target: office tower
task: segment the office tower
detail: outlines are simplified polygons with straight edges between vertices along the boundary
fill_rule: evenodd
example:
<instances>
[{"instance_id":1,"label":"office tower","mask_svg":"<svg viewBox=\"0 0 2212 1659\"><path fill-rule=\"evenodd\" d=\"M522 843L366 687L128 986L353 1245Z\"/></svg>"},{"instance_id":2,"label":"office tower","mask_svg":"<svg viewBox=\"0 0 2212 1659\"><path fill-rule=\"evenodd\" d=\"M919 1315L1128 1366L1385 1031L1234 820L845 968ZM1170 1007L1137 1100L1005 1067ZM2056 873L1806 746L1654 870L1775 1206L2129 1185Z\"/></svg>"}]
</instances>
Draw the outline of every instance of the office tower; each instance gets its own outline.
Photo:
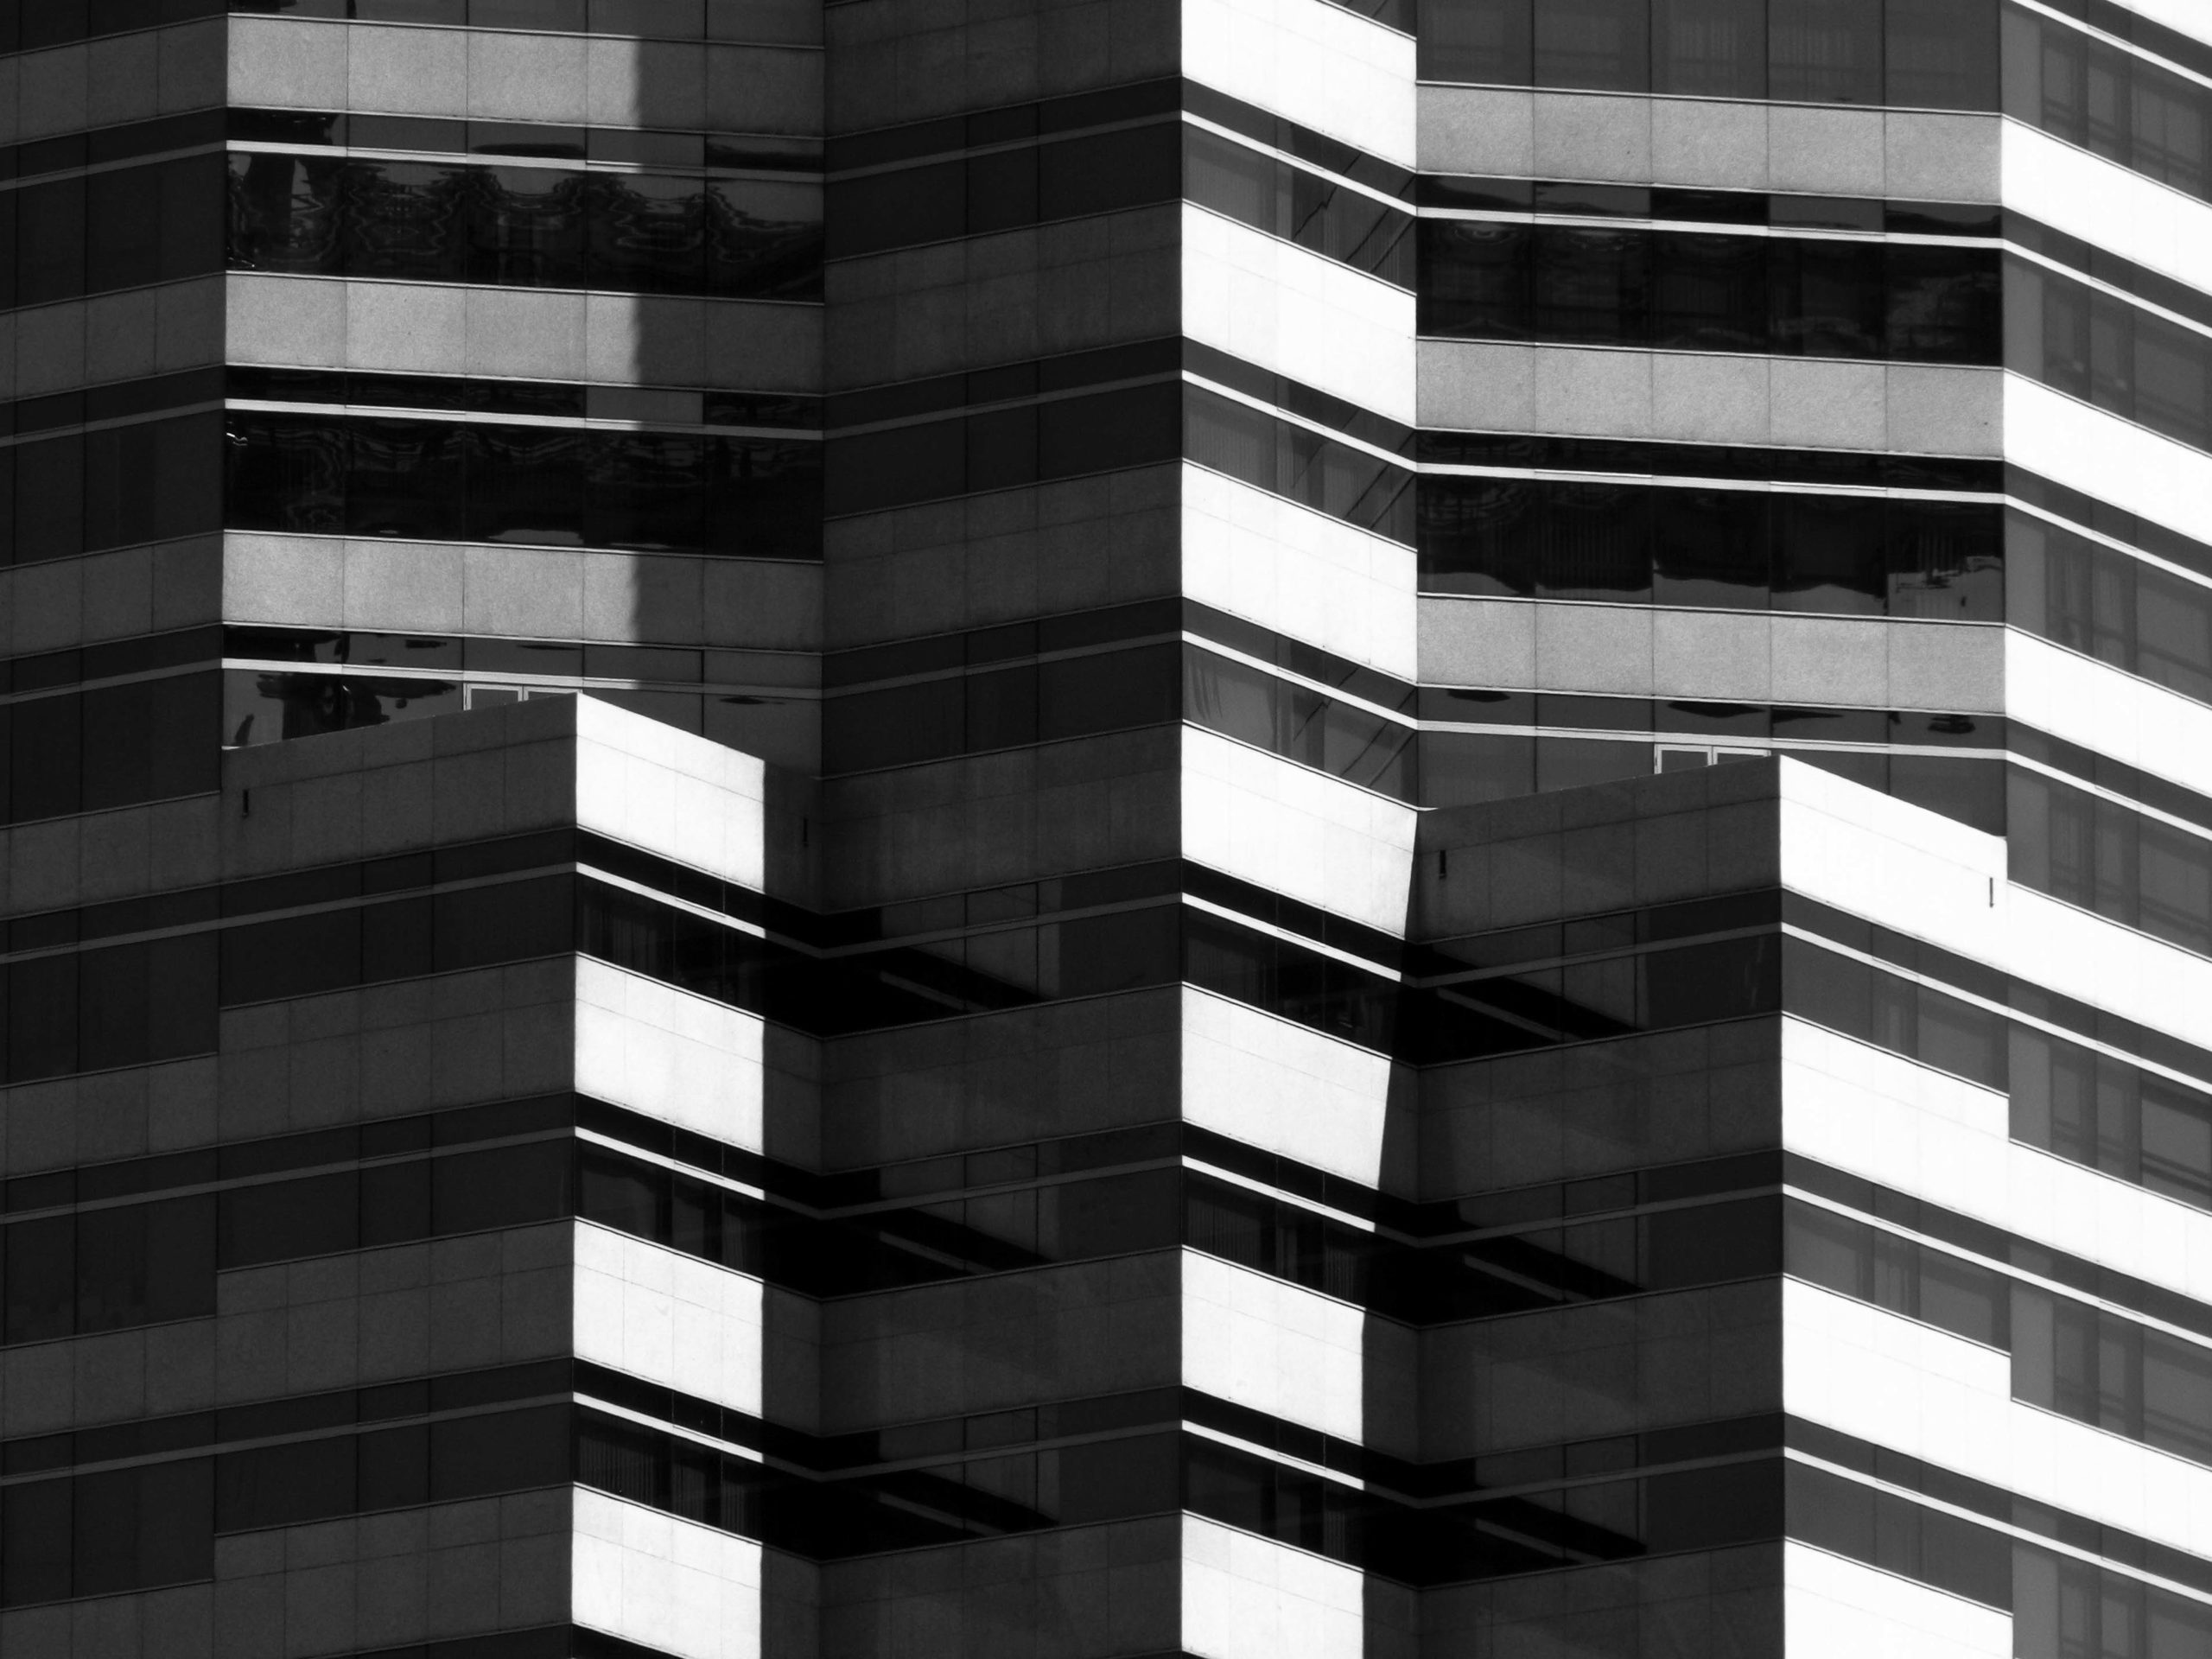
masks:
<instances>
[{"instance_id":1,"label":"office tower","mask_svg":"<svg viewBox=\"0 0 2212 1659\"><path fill-rule=\"evenodd\" d=\"M1052 1659L1878 1654L2163 1659L2212 1653L2212 23L2195 0L1496 0L950 5L896 0L26 0L0 6L7 927L0 1203L0 1653L461 1659L1013 1655Z\"/></svg>"}]
</instances>

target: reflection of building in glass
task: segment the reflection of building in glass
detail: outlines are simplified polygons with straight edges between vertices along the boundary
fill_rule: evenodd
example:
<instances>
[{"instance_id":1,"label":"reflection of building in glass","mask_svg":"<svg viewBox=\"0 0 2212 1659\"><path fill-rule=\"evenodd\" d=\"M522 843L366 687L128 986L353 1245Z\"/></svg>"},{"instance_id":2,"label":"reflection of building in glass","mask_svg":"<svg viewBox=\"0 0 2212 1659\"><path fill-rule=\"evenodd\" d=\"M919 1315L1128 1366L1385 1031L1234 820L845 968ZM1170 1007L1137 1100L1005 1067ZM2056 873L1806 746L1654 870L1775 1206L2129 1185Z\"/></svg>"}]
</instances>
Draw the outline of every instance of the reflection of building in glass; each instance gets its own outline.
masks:
<instances>
[{"instance_id":1,"label":"reflection of building in glass","mask_svg":"<svg viewBox=\"0 0 2212 1659\"><path fill-rule=\"evenodd\" d=\"M1969 1659L2190 1659L2212 1634L2212 22L2177 0L1188 0L941 9L870 0L0 0L0 1652L447 1659L1276 1659L1916 1654Z\"/></svg>"}]
</instances>

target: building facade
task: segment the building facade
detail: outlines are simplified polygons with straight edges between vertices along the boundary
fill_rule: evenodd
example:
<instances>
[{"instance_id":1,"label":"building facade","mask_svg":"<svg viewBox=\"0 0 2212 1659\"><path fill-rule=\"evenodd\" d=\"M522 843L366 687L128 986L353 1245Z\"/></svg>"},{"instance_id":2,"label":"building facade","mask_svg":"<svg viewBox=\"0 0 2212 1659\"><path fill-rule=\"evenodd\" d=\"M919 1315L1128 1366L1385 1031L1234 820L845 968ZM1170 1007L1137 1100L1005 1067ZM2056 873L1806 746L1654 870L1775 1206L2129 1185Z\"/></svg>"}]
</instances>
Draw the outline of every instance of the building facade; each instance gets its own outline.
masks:
<instances>
[{"instance_id":1,"label":"building facade","mask_svg":"<svg viewBox=\"0 0 2212 1659\"><path fill-rule=\"evenodd\" d=\"M1406 1659L1913 1655L1930 1659L2212 1659L2212 12L2178 0L0 0L0 1651L10 1659Z\"/></svg>"}]
</instances>

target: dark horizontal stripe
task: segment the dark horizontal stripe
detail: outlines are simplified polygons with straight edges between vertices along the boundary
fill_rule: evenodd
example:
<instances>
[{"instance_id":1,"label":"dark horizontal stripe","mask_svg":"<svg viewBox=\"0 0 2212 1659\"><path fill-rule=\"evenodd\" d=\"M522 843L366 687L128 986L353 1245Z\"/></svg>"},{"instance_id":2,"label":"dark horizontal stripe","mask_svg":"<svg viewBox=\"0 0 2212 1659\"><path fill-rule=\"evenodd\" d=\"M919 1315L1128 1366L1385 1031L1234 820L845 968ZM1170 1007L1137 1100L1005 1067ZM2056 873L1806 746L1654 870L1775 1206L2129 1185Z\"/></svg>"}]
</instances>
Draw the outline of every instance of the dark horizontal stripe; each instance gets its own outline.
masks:
<instances>
[{"instance_id":1,"label":"dark horizontal stripe","mask_svg":"<svg viewBox=\"0 0 2212 1659\"><path fill-rule=\"evenodd\" d=\"M1425 81L1800 103L1995 111L2000 89L1997 0L1902 0L1813 10L1790 0L1733 5L1713 22L1643 0L1615 1L1601 15L1609 27L1593 28L1586 13L1557 11L1541 0L1427 0L1422 6L1418 74Z\"/></svg>"},{"instance_id":2,"label":"dark horizontal stripe","mask_svg":"<svg viewBox=\"0 0 2212 1659\"><path fill-rule=\"evenodd\" d=\"M1423 466L1446 465L1834 486L2000 493L2009 488L2005 464L1994 461L1860 451L1775 448L1754 446L1542 436L1427 429L1419 435L1418 459Z\"/></svg>"},{"instance_id":3,"label":"dark horizontal stripe","mask_svg":"<svg viewBox=\"0 0 2212 1659\"><path fill-rule=\"evenodd\" d=\"M484 29L524 29L531 31L684 41L720 41L742 44L819 44L818 30L795 29L791 10L749 5L740 0L129 0L91 14L82 0L5 0L0 6L0 52L31 51L232 13Z\"/></svg>"},{"instance_id":4,"label":"dark horizontal stripe","mask_svg":"<svg viewBox=\"0 0 2212 1659\"><path fill-rule=\"evenodd\" d=\"M207 368L0 403L0 437L135 418L220 402L226 394L226 370Z\"/></svg>"},{"instance_id":5,"label":"dark horizontal stripe","mask_svg":"<svg viewBox=\"0 0 2212 1659\"><path fill-rule=\"evenodd\" d=\"M229 140L285 145L410 151L515 160L586 161L679 170L735 169L817 173L822 167L823 142L810 137L558 124L509 121L467 121L343 112L232 107L226 114Z\"/></svg>"},{"instance_id":6,"label":"dark horizontal stripe","mask_svg":"<svg viewBox=\"0 0 2212 1659\"><path fill-rule=\"evenodd\" d=\"M827 423L834 429L905 422L971 406L1026 401L1114 383L1166 378L1184 372L1205 378L1352 438L1397 453L1409 453L1413 435L1410 429L1334 396L1189 339L1161 338L1136 343L1003 365L987 369L830 394L827 401Z\"/></svg>"},{"instance_id":7,"label":"dark horizontal stripe","mask_svg":"<svg viewBox=\"0 0 2212 1659\"><path fill-rule=\"evenodd\" d=\"M1186 112L1389 195L1409 195L1413 176L1408 170L1285 118L1195 81L1163 79L832 137L828 145L828 166L833 175L922 161L974 149Z\"/></svg>"},{"instance_id":8,"label":"dark horizontal stripe","mask_svg":"<svg viewBox=\"0 0 2212 1659\"><path fill-rule=\"evenodd\" d=\"M1423 723L1458 723L1708 736L1715 741L1783 739L1887 746L1960 747L2002 753L2016 724L1999 715L1870 709L1834 709L1795 705L1605 696L1573 693L1494 690L1428 684L1419 690L1418 707Z\"/></svg>"},{"instance_id":9,"label":"dark horizontal stripe","mask_svg":"<svg viewBox=\"0 0 2212 1659\"><path fill-rule=\"evenodd\" d=\"M2003 227L2002 210L1994 205L1814 195L1728 189L1703 189L1426 174L1417 181L1417 201L1421 207L1586 218L1900 234L1998 237Z\"/></svg>"},{"instance_id":10,"label":"dark horizontal stripe","mask_svg":"<svg viewBox=\"0 0 2212 1659\"><path fill-rule=\"evenodd\" d=\"M2066 234L2008 209L2005 216L2004 238L2009 243L2048 257L2082 275L2120 289L2135 298L2202 324L2212 325L2212 294L2124 257L2109 250Z\"/></svg>"},{"instance_id":11,"label":"dark horizontal stripe","mask_svg":"<svg viewBox=\"0 0 2212 1659\"><path fill-rule=\"evenodd\" d=\"M2212 173L2202 143L2205 122L2212 111L2212 90L2160 63L2097 40L2072 24L2018 7L2006 8L2013 70L2005 77L2004 112L2126 168L2202 200L2212 200ZM2125 40L2133 38L2154 51L2182 51L2200 71L2212 57L2212 48L2128 13L2120 6L2100 3L2093 16L2097 25ZM2089 18L2082 0L2063 0L2053 10Z\"/></svg>"},{"instance_id":12,"label":"dark horizontal stripe","mask_svg":"<svg viewBox=\"0 0 2212 1659\"><path fill-rule=\"evenodd\" d=\"M1783 1444L1793 1450L1942 1503L2113 1561L2139 1568L2191 1589L2212 1592L2212 1561L2081 1515L2020 1497L2006 1490L1966 1477L1921 1459L1793 1416L1787 1420Z\"/></svg>"},{"instance_id":13,"label":"dark horizontal stripe","mask_svg":"<svg viewBox=\"0 0 2212 1659\"><path fill-rule=\"evenodd\" d=\"M1993 366L2005 361L2005 270L1998 247L1911 245L1862 238L1777 238L1765 234L1662 231L1630 226L1588 229L1553 223L1430 219L1421 219L1418 331L1423 338Z\"/></svg>"},{"instance_id":14,"label":"dark horizontal stripe","mask_svg":"<svg viewBox=\"0 0 2212 1659\"><path fill-rule=\"evenodd\" d=\"M225 372L224 396L237 400L402 408L421 411L450 410L674 425L744 426L818 429L822 423L822 398L810 394L638 385L619 385L387 373L355 370L233 367Z\"/></svg>"},{"instance_id":15,"label":"dark horizontal stripe","mask_svg":"<svg viewBox=\"0 0 2212 1659\"><path fill-rule=\"evenodd\" d=\"M1950 1246L2204 1338L2212 1338L2212 1307L2183 1294L1966 1216L1929 1200L1827 1167L1796 1154L1784 1154L1784 1175L1789 1185Z\"/></svg>"},{"instance_id":16,"label":"dark horizontal stripe","mask_svg":"<svg viewBox=\"0 0 2212 1659\"><path fill-rule=\"evenodd\" d=\"M1799 894L1786 895L1785 918L1792 926L1991 1001L2093 1043L2105 1045L2197 1080L2200 1088L2212 1087L2212 1052L2106 1009L2099 1008L2026 980L2005 976L1988 967L1930 944L1854 918Z\"/></svg>"},{"instance_id":17,"label":"dark horizontal stripe","mask_svg":"<svg viewBox=\"0 0 2212 1659\"><path fill-rule=\"evenodd\" d=\"M38 50L109 35L184 22L223 15L224 0L141 0L110 10L96 29L86 0L0 0L0 53Z\"/></svg>"}]
</instances>

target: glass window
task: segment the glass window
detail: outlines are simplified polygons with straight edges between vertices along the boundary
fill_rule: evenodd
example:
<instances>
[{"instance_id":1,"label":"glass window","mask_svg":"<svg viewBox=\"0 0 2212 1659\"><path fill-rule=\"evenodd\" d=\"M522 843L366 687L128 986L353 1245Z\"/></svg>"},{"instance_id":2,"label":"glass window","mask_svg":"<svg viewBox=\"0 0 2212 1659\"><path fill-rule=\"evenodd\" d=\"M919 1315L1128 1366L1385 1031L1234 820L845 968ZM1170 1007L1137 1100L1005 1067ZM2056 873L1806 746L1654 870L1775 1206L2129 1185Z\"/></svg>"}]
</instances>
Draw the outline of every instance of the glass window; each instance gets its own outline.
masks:
<instances>
[{"instance_id":1,"label":"glass window","mask_svg":"<svg viewBox=\"0 0 2212 1659\"><path fill-rule=\"evenodd\" d=\"M1766 97L1768 67L1766 0L1653 0L1653 91L1663 95L1758 99Z\"/></svg>"},{"instance_id":2,"label":"glass window","mask_svg":"<svg viewBox=\"0 0 2212 1659\"><path fill-rule=\"evenodd\" d=\"M823 201L820 186L778 181L717 179L708 181L705 202L707 219L707 293L727 297L818 300L822 295Z\"/></svg>"},{"instance_id":3,"label":"glass window","mask_svg":"<svg viewBox=\"0 0 2212 1659\"><path fill-rule=\"evenodd\" d=\"M377 420L352 424L344 497L346 530L347 534L434 541L457 539L463 531L461 429L441 423Z\"/></svg>"},{"instance_id":4,"label":"glass window","mask_svg":"<svg viewBox=\"0 0 2212 1659\"><path fill-rule=\"evenodd\" d=\"M1423 805L1450 806L1522 796L1535 792L1535 739L1500 734L1456 733L1423 733L1420 741Z\"/></svg>"},{"instance_id":5,"label":"glass window","mask_svg":"<svg viewBox=\"0 0 2212 1659\"><path fill-rule=\"evenodd\" d=\"M73 1333L75 1301L74 1222L67 1216L12 1225L4 1233L6 1303L3 1340L10 1345L64 1337Z\"/></svg>"},{"instance_id":6,"label":"glass window","mask_svg":"<svg viewBox=\"0 0 2212 1659\"><path fill-rule=\"evenodd\" d=\"M1883 355L1886 300L1885 245L1786 237L1770 242L1771 340L1776 352L1818 357L1870 359Z\"/></svg>"},{"instance_id":7,"label":"glass window","mask_svg":"<svg viewBox=\"0 0 2212 1659\"><path fill-rule=\"evenodd\" d=\"M1418 308L1420 333L1430 336L1516 340L1530 336L1532 318L1530 290L1533 226L1423 219L1418 226L1421 253Z\"/></svg>"},{"instance_id":8,"label":"glass window","mask_svg":"<svg viewBox=\"0 0 2212 1659\"><path fill-rule=\"evenodd\" d=\"M1568 343L1630 345L1643 344L1649 338L1651 239L1646 232L1629 230L1575 229L1541 224L1535 227L1533 264L1535 334L1542 339Z\"/></svg>"},{"instance_id":9,"label":"glass window","mask_svg":"<svg viewBox=\"0 0 2212 1659\"><path fill-rule=\"evenodd\" d=\"M302 534L341 534L345 529L346 489L350 463L351 431L340 422L235 411L226 416L225 523L237 529Z\"/></svg>"},{"instance_id":10,"label":"glass window","mask_svg":"<svg viewBox=\"0 0 2212 1659\"><path fill-rule=\"evenodd\" d=\"M708 439L684 434L626 432L592 434L587 448L586 542L594 546L658 551L696 551L702 546L705 520Z\"/></svg>"},{"instance_id":11,"label":"glass window","mask_svg":"<svg viewBox=\"0 0 2212 1659\"><path fill-rule=\"evenodd\" d=\"M64 1478L0 1488L0 1603L13 1606L65 1599L71 1594L72 1481Z\"/></svg>"},{"instance_id":12,"label":"glass window","mask_svg":"<svg viewBox=\"0 0 2212 1659\"><path fill-rule=\"evenodd\" d=\"M145 1062L149 1020L148 957L143 945L127 945L83 952L77 960L80 1000L76 1070L92 1071L140 1065Z\"/></svg>"},{"instance_id":13,"label":"glass window","mask_svg":"<svg viewBox=\"0 0 2212 1659\"><path fill-rule=\"evenodd\" d=\"M2134 340L2134 417L2155 430L2200 449L2212 448L2212 340L2148 313L2138 313L2133 317Z\"/></svg>"},{"instance_id":14,"label":"glass window","mask_svg":"<svg viewBox=\"0 0 2212 1659\"><path fill-rule=\"evenodd\" d=\"M1764 609L1770 604L1771 532L1769 522L1770 495L1765 491L1652 489L1655 516L1656 569L1653 598L1659 604Z\"/></svg>"},{"instance_id":15,"label":"glass window","mask_svg":"<svg viewBox=\"0 0 2212 1659\"><path fill-rule=\"evenodd\" d=\"M1536 0L1447 0L1433 5L1421 16L1419 34L1419 75L1423 80L1527 86L1532 80L1533 16Z\"/></svg>"},{"instance_id":16,"label":"glass window","mask_svg":"<svg viewBox=\"0 0 2212 1659\"><path fill-rule=\"evenodd\" d=\"M1996 254L1993 251L1892 244L1888 250L1888 290L1885 344L1889 354L1897 359L1993 365L2001 359L2000 283Z\"/></svg>"},{"instance_id":17,"label":"glass window","mask_svg":"<svg viewBox=\"0 0 2212 1659\"><path fill-rule=\"evenodd\" d=\"M233 269L334 276L343 270L346 172L344 162L331 156L235 153L229 157L228 202L229 206L228 262Z\"/></svg>"},{"instance_id":18,"label":"glass window","mask_svg":"<svg viewBox=\"0 0 2212 1659\"><path fill-rule=\"evenodd\" d=\"M1778 101L1878 105L1883 98L1883 0L1771 0L1770 11L1770 96Z\"/></svg>"},{"instance_id":19,"label":"glass window","mask_svg":"<svg viewBox=\"0 0 2212 1659\"><path fill-rule=\"evenodd\" d=\"M1767 245L1764 239L1698 233L1659 232L1652 235L1652 345L1663 349L1763 352L1769 347Z\"/></svg>"},{"instance_id":20,"label":"glass window","mask_svg":"<svg viewBox=\"0 0 2212 1659\"><path fill-rule=\"evenodd\" d=\"M1887 503L1888 575L1886 609L1891 615L1942 620L1999 621L2004 620L2004 557L2000 509L1977 504L1953 504L1897 499Z\"/></svg>"},{"instance_id":21,"label":"glass window","mask_svg":"<svg viewBox=\"0 0 2212 1659\"><path fill-rule=\"evenodd\" d=\"M1887 550L1884 501L1777 493L1772 497L1774 604L1776 609L1853 614L1881 614L1885 607Z\"/></svg>"},{"instance_id":22,"label":"glass window","mask_svg":"<svg viewBox=\"0 0 2212 1659\"><path fill-rule=\"evenodd\" d=\"M468 540L578 547L584 543L587 493L586 454L589 438L582 432L547 428L470 425L461 429L467 485L464 533Z\"/></svg>"},{"instance_id":23,"label":"glass window","mask_svg":"<svg viewBox=\"0 0 2212 1659\"><path fill-rule=\"evenodd\" d=\"M588 205L588 257L591 286L636 292L700 293L705 290L706 204L703 179L642 175L590 174L584 194Z\"/></svg>"},{"instance_id":24,"label":"glass window","mask_svg":"<svg viewBox=\"0 0 2212 1659\"><path fill-rule=\"evenodd\" d=\"M1164 123L1149 127L1042 144L1039 149L1039 217L1045 221L1108 212L1179 198L1181 188L1180 124Z\"/></svg>"},{"instance_id":25,"label":"glass window","mask_svg":"<svg viewBox=\"0 0 2212 1659\"><path fill-rule=\"evenodd\" d=\"M346 162L342 200L343 269L346 275L421 282L462 282L467 276L473 188L467 168L427 162L356 160Z\"/></svg>"},{"instance_id":26,"label":"glass window","mask_svg":"<svg viewBox=\"0 0 2212 1659\"><path fill-rule=\"evenodd\" d=\"M79 177L27 187L14 193L16 209L16 304L28 307L83 296L86 249L86 180Z\"/></svg>"},{"instance_id":27,"label":"glass window","mask_svg":"<svg viewBox=\"0 0 2212 1659\"><path fill-rule=\"evenodd\" d=\"M2201 702L2212 702L2212 588L2113 554L2112 557L2129 564L2134 575L2137 602L2135 671L2152 681Z\"/></svg>"},{"instance_id":28,"label":"glass window","mask_svg":"<svg viewBox=\"0 0 2212 1659\"><path fill-rule=\"evenodd\" d=\"M20 564L73 556L84 549L84 440L73 435L21 445L14 449L16 468L14 562Z\"/></svg>"},{"instance_id":29,"label":"glass window","mask_svg":"<svg viewBox=\"0 0 2212 1659\"><path fill-rule=\"evenodd\" d=\"M1421 582L1424 591L1477 595L1528 596L1535 591L1536 556L1541 538L1546 486L1532 480L1422 476L1418 484Z\"/></svg>"},{"instance_id":30,"label":"glass window","mask_svg":"<svg viewBox=\"0 0 2212 1659\"><path fill-rule=\"evenodd\" d=\"M1651 491L1643 486L1556 483L1543 486L1548 499L1536 568L1536 590L1539 597L1646 602L1651 595Z\"/></svg>"},{"instance_id":31,"label":"glass window","mask_svg":"<svg viewBox=\"0 0 2212 1659\"><path fill-rule=\"evenodd\" d=\"M1885 102L1892 105L1968 111L1995 111L1999 106L1998 0L1887 0L1885 34L1887 62Z\"/></svg>"},{"instance_id":32,"label":"glass window","mask_svg":"<svg viewBox=\"0 0 2212 1659\"><path fill-rule=\"evenodd\" d=\"M1650 67L1649 30L1651 0L1539 0L1534 10L1534 77L1536 86L1637 92L1649 91Z\"/></svg>"},{"instance_id":33,"label":"glass window","mask_svg":"<svg viewBox=\"0 0 2212 1659\"><path fill-rule=\"evenodd\" d=\"M86 180L88 242L86 252L86 291L97 293L149 284L160 279L162 232L160 181L156 168L137 167L91 175Z\"/></svg>"},{"instance_id":34,"label":"glass window","mask_svg":"<svg viewBox=\"0 0 2212 1659\"><path fill-rule=\"evenodd\" d=\"M585 248L585 198L588 175L571 171L513 167L474 168L476 199L471 222L470 281L497 286L581 288L587 285Z\"/></svg>"},{"instance_id":35,"label":"glass window","mask_svg":"<svg viewBox=\"0 0 2212 1659\"><path fill-rule=\"evenodd\" d=\"M158 279L166 282L219 271L224 265L224 200L226 180L224 157L213 155L181 158L154 168L159 193L160 257Z\"/></svg>"},{"instance_id":36,"label":"glass window","mask_svg":"<svg viewBox=\"0 0 2212 1659\"><path fill-rule=\"evenodd\" d=\"M81 699L75 695L60 695L15 703L10 710L10 817L20 823L73 814L80 810Z\"/></svg>"}]
</instances>

